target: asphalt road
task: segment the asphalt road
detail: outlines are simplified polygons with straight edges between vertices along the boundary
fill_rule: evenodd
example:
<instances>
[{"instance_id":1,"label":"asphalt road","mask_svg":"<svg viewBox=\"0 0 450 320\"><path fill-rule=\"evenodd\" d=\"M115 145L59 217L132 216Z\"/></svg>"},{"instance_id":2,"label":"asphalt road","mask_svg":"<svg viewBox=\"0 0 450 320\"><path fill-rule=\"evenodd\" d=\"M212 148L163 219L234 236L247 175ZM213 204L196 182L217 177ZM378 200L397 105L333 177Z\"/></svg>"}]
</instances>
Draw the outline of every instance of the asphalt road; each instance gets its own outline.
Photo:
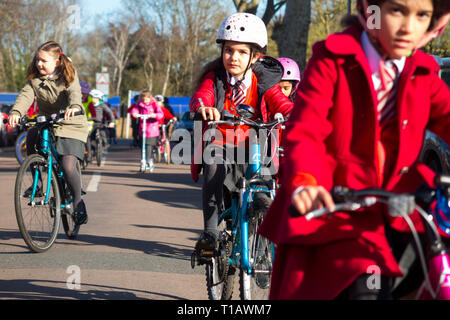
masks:
<instances>
[{"instance_id":1,"label":"asphalt road","mask_svg":"<svg viewBox=\"0 0 450 320\"><path fill-rule=\"evenodd\" d=\"M32 253L23 241L17 226L13 202L14 183L18 165L12 152L8 150L0 152L0 299L207 299L204 269L199 267L192 270L190 266L190 256L203 224L201 209L201 184L191 181L189 166L157 164L154 172L150 174L139 173L140 150L136 148L130 148L128 140L121 140L118 145L112 145L106 155L104 163L100 168L91 164L83 173L84 189L88 191L84 198L88 208L89 220L88 225L83 225L76 240L69 240L61 227L57 240L51 249L44 253Z\"/></svg>"}]
</instances>

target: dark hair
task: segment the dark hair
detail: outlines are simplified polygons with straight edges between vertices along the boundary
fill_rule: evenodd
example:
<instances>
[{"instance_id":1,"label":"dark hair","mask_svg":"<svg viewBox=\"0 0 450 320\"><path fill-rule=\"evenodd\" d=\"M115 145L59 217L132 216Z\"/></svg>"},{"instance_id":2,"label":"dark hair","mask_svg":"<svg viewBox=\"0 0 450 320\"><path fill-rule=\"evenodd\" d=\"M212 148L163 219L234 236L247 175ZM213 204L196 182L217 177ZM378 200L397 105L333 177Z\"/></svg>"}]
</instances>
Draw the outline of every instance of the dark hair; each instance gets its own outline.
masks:
<instances>
[{"instance_id":1,"label":"dark hair","mask_svg":"<svg viewBox=\"0 0 450 320\"><path fill-rule=\"evenodd\" d=\"M75 69L70 59L64 54L61 46L57 43L53 41L49 41L39 46L34 55L33 59L28 68L26 77L29 81L40 76L39 69L38 71L36 64L38 52L42 51L47 52L53 55L53 57L60 60L59 73L63 75L64 81L67 87L74 81L75 77Z\"/></svg>"},{"instance_id":2,"label":"dark hair","mask_svg":"<svg viewBox=\"0 0 450 320\"><path fill-rule=\"evenodd\" d=\"M140 100L142 100L146 97L147 97L151 98L152 96L151 92L149 91L151 90L146 89L144 90L142 90L139 96L140 98Z\"/></svg>"},{"instance_id":3,"label":"dark hair","mask_svg":"<svg viewBox=\"0 0 450 320\"><path fill-rule=\"evenodd\" d=\"M194 80L192 87L192 90L195 91L201 83L203 79L209 72L214 71L216 72L220 70L225 68L223 64L223 58L222 60L223 55L224 43L226 42L221 42L221 56L216 59L208 63L203 67L198 75ZM253 57L264 55L266 51L267 47L262 48L255 44L251 43L247 43L250 47L251 51L251 55L250 59L255 58Z\"/></svg>"},{"instance_id":4,"label":"dark hair","mask_svg":"<svg viewBox=\"0 0 450 320\"><path fill-rule=\"evenodd\" d=\"M434 9L432 18L430 24L428 31L433 28L439 18L443 15L450 12L450 0L432 0ZM360 26L360 22L357 16L352 14L348 14L341 19L341 24L343 27L347 27L355 25ZM367 0L368 5L376 5L381 7L383 3L388 0ZM364 8L360 8L360 13L363 14L362 9Z\"/></svg>"}]
</instances>

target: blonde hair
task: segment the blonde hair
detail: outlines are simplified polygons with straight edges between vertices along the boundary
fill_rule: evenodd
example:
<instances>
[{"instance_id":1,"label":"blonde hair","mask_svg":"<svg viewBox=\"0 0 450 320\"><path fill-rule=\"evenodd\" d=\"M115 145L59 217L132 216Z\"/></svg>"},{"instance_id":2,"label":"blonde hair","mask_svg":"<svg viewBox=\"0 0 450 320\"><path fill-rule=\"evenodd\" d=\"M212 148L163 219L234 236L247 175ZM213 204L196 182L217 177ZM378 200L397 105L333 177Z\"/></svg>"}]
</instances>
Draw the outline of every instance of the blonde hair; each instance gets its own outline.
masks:
<instances>
[{"instance_id":1,"label":"blonde hair","mask_svg":"<svg viewBox=\"0 0 450 320\"><path fill-rule=\"evenodd\" d=\"M72 62L63 52L62 47L57 43L53 41L48 41L38 47L32 61L29 66L26 77L29 80L40 77L40 73L36 66L37 56L40 51L43 51L53 55L55 58L60 60L59 73L62 74L64 81L67 87L74 81L75 77L75 69Z\"/></svg>"}]
</instances>

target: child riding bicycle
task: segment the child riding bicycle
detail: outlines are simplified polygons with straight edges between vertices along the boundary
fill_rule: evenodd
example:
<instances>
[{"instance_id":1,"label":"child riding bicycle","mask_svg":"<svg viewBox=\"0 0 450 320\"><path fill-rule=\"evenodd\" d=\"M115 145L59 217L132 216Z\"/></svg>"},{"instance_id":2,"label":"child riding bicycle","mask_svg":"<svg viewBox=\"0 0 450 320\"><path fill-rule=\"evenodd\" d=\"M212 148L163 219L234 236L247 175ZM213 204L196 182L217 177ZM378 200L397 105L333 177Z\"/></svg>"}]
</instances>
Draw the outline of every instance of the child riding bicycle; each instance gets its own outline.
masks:
<instances>
[{"instance_id":1,"label":"child riding bicycle","mask_svg":"<svg viewBox=\"0 0 450 320\"><path fill-rule=\"evenodd\" d=\"M93 122L92 129L87 140L88 158L88 162L90 162L92 158L92 142L95 141L95 131L99 128L102 139L103 145L106 146L107 144L107 134L105 126L104 128L105 123L110 128L114 127L114 115L111 109L104 103L103 104L104 94L100 90L94 89L89 92L89 96L91 97L92 101L88 106L91 117L87 119ZM96 144L94 147L95 148L99 147ZM106 118L110 119L109 123Z\"/></svg>"},{"instance_id":2,"label":"child riding bicycle","mask_svg":"<svg viewBox=\"0 0 450 320\"><path fill-rule=\"evenodd\" d=\"M288 209L292 204L302 216L309 211L324 206L332 209L334 204L329 192L333 186L340 185L355 189L375 187L395 192L412 192L423 183L433 185L433 171L418 161L425 130L429 129L440 135L446 142L450 143L450 91L438 75L439 68L433 58L417 49L442 32L449 19L449 2L445 0L395 0L357 0L358 17L351 17L351 26L341 33L331 35L324 41L316 43L297 92L296 105L284 132L286 156L281 169L281 187L260 229L260 233L278 245L275 255L270 299L389 299L393 278L403 275L389 245L409 235L407 225L401 219L388 217L383 207L367 210L367 214L340 213L329 219L322 218L307 222L305 218L293 219ZM374 265L381 271L381 286L367 286ZM375 20L369 14L375 7L380 23L377 28L370 24ZM418 221L417 212L413 216L413 221ZM416 229L424 230L419 224Z\"/></svg>"},{"instance_id":3,"label":"child riding bicycle","mask_svg":"<svg viewBox=\"0 0 450 320\"><path fill-rule=\"evenodd\" d=\"M226 111L237 116L236 109L237 105L244 103L256 109L256 114L253 120L258 118L267 123L278 112L286 116L291 112L293 104L282 92L278 84L281 78L283 69L280 63L276 60L264 55L267 48L267 32L264 22L256 16L248 13L236 13L226 18L222 23L218 31L216 42L220 44L222 53L220 57L204 67L196 85L196 90L191 99L189 104L191 112L200 114L204 121L213 120L220 120L222 112ZM203 162L203 203L204 231L196 244L196 251L211 251L216 247L218 234L217 224L223 198L223 185L230 191L235 191L237 179L245 174L244 166L235 164L213 163ZM232 148L245 148L246 139L236 138L226 144ZM193 180L197 181L201 165L193 163L191 169ZM222 137L226 137L226 130L236 130L236 128L225 125L220 125L216 128L221 132ZM219 147L223 147L224 143L217 139L213 142ZM240 131L245 130L245 126L241 126Z\"/></svg>"},{"instance_id":4,"label":"child riding bicycle","mask_svg":"<svg viewBox=\"0 0 450 320\"><path fill-rule=\"evenodd\" d=\"M85 204L81 197L81 177L76 167L77 161L83 159L85 151L85 144L88 133L87 121L81 99L81 90L77 74L71 60L64 54L60 45L52 40L39 46L27 71L27 84L20 92L10 113L9 123L12 127L17 125L35 99L36 99L40 114L49 115L65 109L65 120L55 126L56 144L56 150L62 158L62 166L66 176L66 180L73 193L76 222L80 224L87 223L88 218ZM36 128L30 128L27 135L27 153L32 154L39 151L39 133ZM73 116L81 110L81 115Z\"/></svg>"}]
</instances>

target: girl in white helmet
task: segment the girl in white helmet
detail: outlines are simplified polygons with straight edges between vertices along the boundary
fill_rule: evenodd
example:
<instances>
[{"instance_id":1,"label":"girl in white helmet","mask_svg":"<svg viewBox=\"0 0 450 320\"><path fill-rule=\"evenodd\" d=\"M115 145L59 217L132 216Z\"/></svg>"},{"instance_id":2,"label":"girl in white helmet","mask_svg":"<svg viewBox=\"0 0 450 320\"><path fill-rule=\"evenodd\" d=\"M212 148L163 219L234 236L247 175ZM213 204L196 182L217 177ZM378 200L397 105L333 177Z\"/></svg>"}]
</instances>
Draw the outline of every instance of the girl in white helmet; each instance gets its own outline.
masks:
<instances>
[{"instance_id":1,"label":"girl in white helmet","mask_svg":"<svg viewBox=\"0 0 450 320\"><path fill-rule=\"evenodd\" d=\"M263 56L267 49L267 32L264 22L255 15L246 13L235 13L226 18L222 23L218 31L216 42L220 44L221 54L219 58L205 66L195 86L195 91L190 101L190 111L200 114L204 121L211 120L219 120L224 110L236 115L235 109L238 104L244 103L255 108L256 112L255 117L259 118L266 122L273 118L276 113L281 113L287 117L294 105L282 92L278 84L283 74L283 69L280 63L274 58ZM217 163L203 165L204 172L203 189L204 232L197 243L196 249L209 251L215 247L218 234L217 228L218 212L223 200L223 185L230 191L234 191L236 180L244 174L244 165L228 165ZM191 169L193 179L197 181L201 166L193 162ZM237 138L231 144L232 149L242 145L245 141ZM217 129L225 136L225 129L234 129L234 127L219 126Z\"/></svg>"},{"instance_id":2,"label":"girl in white helmet","mask_svg":"<svg viewBox=\"0 0 450 320\"><path fill-rule=\"evenodd\" d=\"M440 33L450 19L450 0L357 0L359 16L350 27L315 44L298 90L294 108L284 131L285 155L280 171L280 188L259 230L261 234L277 244L272 275L270 299L389 299L397 296L391 291L394 278L402 276L397 260L411 237L410 230L401 218L391 218L382 206L355 213L339 212L329 219L323 218L307 221L304 217L294 218L289 214L289 207L294 206L301 216L314 209L323 207L334 208L334 203L329 191L335 186L345 186L355 189L376 187L396 192L414 192L422 184L433 185L434 172L418 160L426 128L433 131L450 144L450 91L438 75L439 67L433 58L418 49ZM416 223L417 230L423 233L423 225ZM419 221L416 211L412 216L413 221ZM372 285L374 277L378 278L377 285ZM449 238L442 231L442 238Z\"/></svg>"}]
</instances>

